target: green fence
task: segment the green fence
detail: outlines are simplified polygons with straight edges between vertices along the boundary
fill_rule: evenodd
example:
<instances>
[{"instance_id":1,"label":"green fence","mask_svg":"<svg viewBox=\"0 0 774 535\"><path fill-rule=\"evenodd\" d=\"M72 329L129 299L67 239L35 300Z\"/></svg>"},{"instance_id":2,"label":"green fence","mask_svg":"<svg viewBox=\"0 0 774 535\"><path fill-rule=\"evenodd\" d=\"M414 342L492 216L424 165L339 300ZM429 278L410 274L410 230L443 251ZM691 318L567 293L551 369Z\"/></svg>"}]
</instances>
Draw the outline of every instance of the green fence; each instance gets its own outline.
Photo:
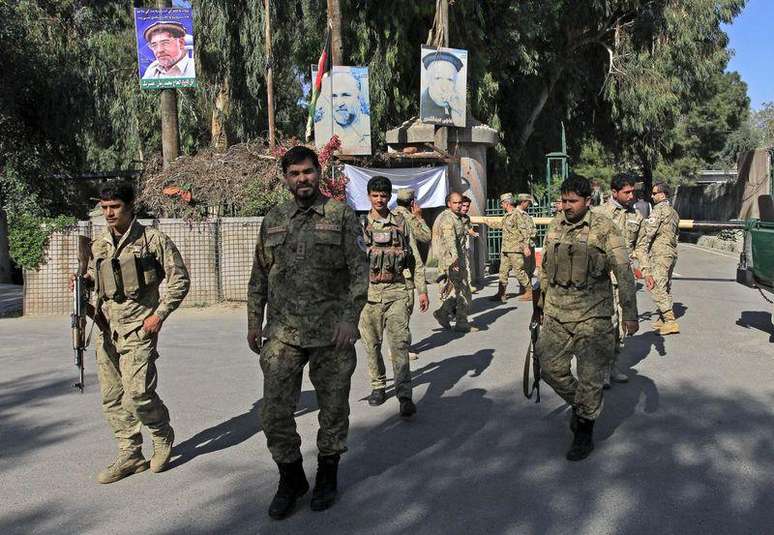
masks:
<instances>
[{"instance_id":1,"label":"green fence","mask_svg":"<svg viewBox=\"0 0 774 535\"><path fill-rule=\"evenodd\" d=\"M502 233L500 229L489 228L487 234L488 263L499 263L501 247ZM551 217L551 204L535 204L529 208L528 213L534 217ZM497 199L487 199L486 216L504 216L505 213L500 206L500 201ZM538 225L537 228L536 247L542 247L547 227Z\"/></svg>"}]
</instances>

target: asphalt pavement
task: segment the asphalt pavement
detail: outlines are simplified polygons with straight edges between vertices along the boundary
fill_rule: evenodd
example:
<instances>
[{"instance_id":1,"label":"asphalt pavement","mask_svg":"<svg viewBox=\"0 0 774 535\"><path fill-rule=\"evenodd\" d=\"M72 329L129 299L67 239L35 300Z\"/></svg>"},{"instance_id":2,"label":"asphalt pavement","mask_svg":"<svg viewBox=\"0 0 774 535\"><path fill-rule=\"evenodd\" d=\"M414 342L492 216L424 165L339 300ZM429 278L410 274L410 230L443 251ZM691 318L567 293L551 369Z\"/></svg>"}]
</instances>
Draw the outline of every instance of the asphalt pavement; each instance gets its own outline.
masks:
<instances>
[{"instance_id":1,"label":"asphalt pavement","mask_svg":"<svg viewBox=\"0 0 774 535\"><path fill-rule=\"evenodd\" d=\"M521 370L527 345L530 305L512 299L503 305L490 302L496 282L474 295L473 318L484 330L464 336L439 329L429 312L412 318L413 340L422 353L412 364L418 415L414 422L401 422L395 398L376 408L369 407L367 371L361 346L352 386L350 449L341 460L339 500L332 509L318 514L309 510L309 496L302 499L295 514L284 522L271 521L265 514L276 487L276 468L269 456L258 415L263 394L257 360L244 343L246 320L243 306L178 310L165 325L160 342L159 391L170 410L178 441L171 469L161 474L145 472L110 485L98 485L93 478L114 456L114 442L101 415L93 349L88 352L85 394L75 391L68 317L0 319L0 525L1 534L234 534L406 534L761 534L774 532L774 333L770 306L758 292L735 284L735 257L682 244L674 284L674 293L682 334L663 338L651 331L652 299L640 290L641 332L627 340L621 361L632 380L605 393L605 408L596 428L596 449L588 460L572 464L563 457L571 441L568 407L545 385L540 405L526 400L521 393ZM307 475L313 480L316 462L317 403L310 382L305 378L297 412ZM434 287L430 307L439 305Z\"/></svg>"}]
</instances>

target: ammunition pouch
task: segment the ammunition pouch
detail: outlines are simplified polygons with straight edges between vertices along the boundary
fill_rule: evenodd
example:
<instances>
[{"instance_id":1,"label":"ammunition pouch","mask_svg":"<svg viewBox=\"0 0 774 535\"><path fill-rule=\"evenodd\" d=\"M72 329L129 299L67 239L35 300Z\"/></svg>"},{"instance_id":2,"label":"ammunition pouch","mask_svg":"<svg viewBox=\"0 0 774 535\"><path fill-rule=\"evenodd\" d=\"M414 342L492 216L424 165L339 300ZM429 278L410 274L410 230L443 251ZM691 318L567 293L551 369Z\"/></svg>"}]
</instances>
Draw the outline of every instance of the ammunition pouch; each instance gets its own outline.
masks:
<instances>
[{"instance_id":1,"label":"ammunition pouch","mask_svg":"<svg viewBox=\"0 0 774 535\"><path fill-rule=\"evenodd\" d=\"M549 283L553 286L557 285L566 288L584 289L589 285L590 279L599 279L607 276L605 252L583 241L575 242L560 242L554 243L552 248L546 256L546 271L549 277Z\"/></svg>"},{"instance_id":2,"label":"ammunition pouch","mask_svg":"<svg viewBox=\"0 0 774 535\"><path fill-rule=\"evenodd\" d=\"M402 220L396 228L374 230L369 224L363 230L364 240L368 249L369 271L369 283L383 283L404 282L407 278L404 272L413 269L414 261Z\"/></svg>"},{"instance_id":3,"label":"ammunition pouch","mask_svg":"<svg viewBox=\"0 0 774 535\"><path fill-rule=\"evenodd\" d=\"M103 299L123 302L126 298L137 299L145 288L157 286L162 278L159 272L160 267L155 257L149 254L140 256L133 254L125 254L115 258L105 258L96 260L96 269L97 277L96 288L98 293Z\"/></svg>"}]
</instances>

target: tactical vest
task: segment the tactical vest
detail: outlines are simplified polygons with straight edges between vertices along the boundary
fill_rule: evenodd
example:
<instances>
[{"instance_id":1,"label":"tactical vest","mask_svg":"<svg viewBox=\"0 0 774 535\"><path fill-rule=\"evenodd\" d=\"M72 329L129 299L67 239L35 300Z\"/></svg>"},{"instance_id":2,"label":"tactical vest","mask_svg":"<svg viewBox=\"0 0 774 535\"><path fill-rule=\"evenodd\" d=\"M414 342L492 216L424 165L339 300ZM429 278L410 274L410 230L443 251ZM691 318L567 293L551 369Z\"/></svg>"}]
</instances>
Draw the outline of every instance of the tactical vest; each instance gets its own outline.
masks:
<instances>
[{"instance_id":1,"label":"tactical vest","mask_svg":"<svg viewBox=\"0 0 774 535\"><path fill-rule=\"evenodd\" d=\"M571 239L564 233L558 241L551 242L544 253L544 267L550 285L566 288L585 289L589 284L591 278L599 280L609 276L608 272L605 252L593 244L588 243L591 221Z\"/></svg>"},{"instance_id":2,"label":"tactical vest","mask_svg":"<svg viewBox=\"0 0 774 535\"><path fill-rule=\"evenodd\" d=\"M387 228L375 229L373 224L367 221L363 228L363 238L366 246L369 263L369 282L378 283L405 282L404 269L412 269L414 260L405 226L405 220L399 216L393 216L397 225Z\"/></svg>"},{"instance_id":3,"label":"tactical vest","mask_svg":"<svg viewBox=\"0 0 774 535\"><path fill-rule=\"evenodd\" d=\"M162 270L155 256L150 252L146 232L142 231L146 247L138 253L133 245L124 247L118 257L100 258L95 259L96 283L96 289L99 296L104 300L111 300L120 303L128 298L136 300L146 287L157 286L162 278Z\"/></svg>"}]
</instances>

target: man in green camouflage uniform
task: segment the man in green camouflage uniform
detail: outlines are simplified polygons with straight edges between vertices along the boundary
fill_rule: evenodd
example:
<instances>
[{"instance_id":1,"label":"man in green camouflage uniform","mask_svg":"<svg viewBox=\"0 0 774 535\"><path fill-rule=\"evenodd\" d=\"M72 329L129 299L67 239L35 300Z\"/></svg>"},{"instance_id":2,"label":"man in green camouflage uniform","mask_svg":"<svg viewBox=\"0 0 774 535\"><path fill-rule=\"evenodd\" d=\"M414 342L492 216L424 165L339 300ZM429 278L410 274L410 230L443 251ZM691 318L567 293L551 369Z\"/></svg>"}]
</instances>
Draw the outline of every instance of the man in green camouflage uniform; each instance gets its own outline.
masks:
<instances>
[{"instance_id":1,"label":"man in green camouflage uniform","mask_svg":"<svg viewBox=\"0 0 774 535\"><path fill-rule=\"evenodd\" d=\"M160 231L140 224L134 217L134 190L128 183L106 186L100 193L100 206L108 227L92 244L92 257L85 279L95 287L97 319L103 326L96 338L97 368L104 414L118 443L119 453L115 461L96 476L99 483L112 483L132 474L143 471L149 466L141 452L142 442L141 426L145 426L151 434L154 451L149 464L152 472L162 472L167 466L171 456L174 434L167 408L156 392L158 377L156 369L158 334L164 321L180 304L187 294L190 284L188 272L180 254L172 241ZM166 290L160 296L159 285L166 278Z\"/></svg>"},{"instance_id":2,"label":"man in green camouflage uniform","mask_svg":"<svg viewBox=\"0 0 774 535\"><path fill-rule=\"evenodd\" d=\"M252 351L260 354L260 363L264 376L264 397L261 407L261 419L269 450L281 473L278 490L269 508L269 516L280 520L291 513L298 498L307 492L309 487L304 471L294 416L301 389L304 366L308 363L319 406L318 469L311 505L314 511L326 509L334 503L337 491L337 472L340 455L344 452L349 423L349 398L351 378L357 363L354 346L357 336L356 324L366 299L368 281L366 256L358 245L360 230L355 213L344 203L324 197L319 191L320 165L315 152L301 145L289 150L282 158L282 169L288 187L294 198L272 209L262 222L248 289L248 343ZM264 306L267 320L264 332Z\"/></svg>"},{"instance_id":3,"label":"man in green camouflage uniform","mask_svg":"<svg viewBox=\"0 0 774 535\"><path fill-rule=\"evenodd\" d=\"M548 229L544 246L544 256L540 279L541 294L538 315L543 323L536 348L545 381L574 409L570 427L574 430L573 444L567 454L567 460L576 461L587 457L593 448L593 426L602 409L603 382L613 354L614 334L611 319L613 312L613 298L610 273L614 273L617 279L626 334L634 334L638 327L634 279L630 268L629 257L623 237L610 219L590 212L591 186L588 180L576 175L567 179L562 185L563 212L554 219ZM571 360L574 354L577 360L577 378L571 374Z\"/></svg>"},{"instance_id":4,"label":"man in green camouflage uniform","mask_svg":"<svg viewBox=\"0 0 774 535\"><path fill-rule=\"evenodd\" d=\"M431 229L424 220L422 216L422 211L416 200L416 193L414 189L410 188L403 188L398 191L396 200L397 206L392 212L403 217L407 222L416 241L419 242L429 244L432 238ZM413 315L414 303L414 294L411 290L408 300L409 310L409 315ZM418 358L418 354L409 349L409 357L412 361ZM406 283L413 283L411 280Z\"/></svg>"},{"instance_id":5,"label":"man in green camouflage uniform","mask_svg":"<svg viewBox=\"0 0 774 535\"><path fill-rule=\"evenodd\" d=\"M532 297L530 261L534 244L535 227L524 211L516 208L512 194L503 194L500 199L502 208L507 212L502 221L501 259L500 263L498 292L491 299L497 301L507 302L506 292L508 281L511 270L515 271L515 275L520 285L523 295L522 300L531 301ZM523 201L523 203L528 205L528 200Z\"/></svg>"},{"instance_id":6,"label":"man in green camouflage uniform","mask_svg":"<svg viewBox=\"0 0 774 535\"><path fill-rule=\"evenodd\" d=\"M635 195L635 179L622 175L616 175L611 181L611 196L608 201L593 210L610 218L623 235L630 261L637 262L641 270L647 263L647 255L644 244L643 219L633 206ZM619 289L615 275L611 272L611 279L613 286L614 308L613 322L616 329L616 342L614 348L614 357L606 383L608 387L610 379L616 382L628 382L628 376L620 371L616 366L617 357L625 335L623 331L622 310L620 306Z\"/></svg>"},{"instance_id":7,"label":"man in green camouflage uniform","mask_svg":"<svg viewBox=\"0 0 774 535\"><path fill-rule=\"evenodd\" d=\"M359 329L367 354L369 375L372 391L368 401L371 406L381 405L385 400L386 372L382 351L385 329L393 367L396 396L399 400L401 417L410 418L417 412L412 399L409 359L409 347L411 336L409 327L410 315L409 296L413 297L415 286L419 294L420 311L425 312L429 305L423 265L411 228L405 219L388 208L393 184L386 177L376 176L369 180L367 188L372 207L363 224L363 240L368 250L369 268L368 300L360 316Z\"/></svg>"},{"instance_id":8,"label":"man in green camouflage uniform","mask_svg":"<svg viewBox=\"0 0 774 535\"><path fill-rule=\"evenodd\" d=\"M466 196L463 196L463 201L461 207L460 216L466 236L465 248L466 262L468 268L467 272L468 276L467 280L471 293L475 293L477 290L474 285L472 279L473 263L473 259L472 255L473 251L473 240L479 237L479 234L475 230L470 217L468 214L473 200Z\"/></svg>"},{"instance_id":9,"label":"man in green camouflage uniform","mask_svg":"<svg viewBox=\"0 0 774 535\"><path fill-rule=\"evenodd\" d=\"M422 217L422 212L416 200L416 192L411 188L403 188L398 191L396 200L397 205L393 212L403 218L407 222L416 241L423 243L430 243L432 237L431 230Z\"/></svg>"},{"instance_id":10,"label":"man in green camouflage uniform","mask_svg":"<svg viewBox=\"0 0 774 535\"><path fill-rule=\"evenodd\" d=\"M659 182L653 185L652 196L654 207L649 218L645 220L645 228L643 242L649 256L648 266L644 266L643 272L646 280L646 285L656 303L660 317L654 324L656 331L663 335L675 334L679 333L679 326L674 315L671 288L672 274L677 261L677 248L679 228L679 216L669 202L670 188L666 183Z\"/></svg>"},{"instance_id":11,"label":"man in green camouflage uniform","mask_svg":"<svg viewBox=\"0 0 774 535\"><path fill-rule=\"evenodd\" d=\"M460 216L462 200L462 194L454 192L447 195L447 208L437 217L433 227L433 253L438 262L439 279L441 289L440 294L441 307L432 314L441 326L447 329L451 328L450 319L455 318L454 330L462 333L480 330L468 321L468 310L472 298L467 280L467 266L464 249L466 236L464 226Z\"/></svg>"}]
</instances>

